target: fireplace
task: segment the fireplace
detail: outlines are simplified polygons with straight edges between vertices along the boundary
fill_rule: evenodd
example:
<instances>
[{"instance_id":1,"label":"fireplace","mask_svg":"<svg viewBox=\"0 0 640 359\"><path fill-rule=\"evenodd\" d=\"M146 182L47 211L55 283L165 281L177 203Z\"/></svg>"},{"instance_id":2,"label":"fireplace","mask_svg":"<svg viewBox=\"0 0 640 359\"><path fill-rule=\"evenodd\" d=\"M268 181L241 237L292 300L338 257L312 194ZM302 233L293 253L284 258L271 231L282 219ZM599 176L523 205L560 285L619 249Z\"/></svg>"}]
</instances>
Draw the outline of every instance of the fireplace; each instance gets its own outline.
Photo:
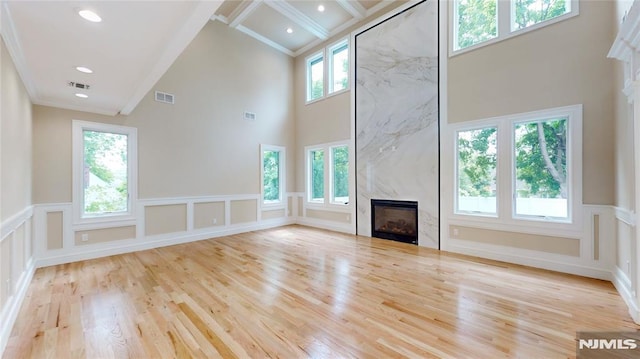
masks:
<instances>
[{"instance_id":1,"label":"fireplace","mask_svg":"<svg viewBox=\"0 0 640 359\"><path fill-rule=\"evenodd\" d=\"M418 244L418 202L412 201L381 200L375 199L371 199L371 219L372 237L382 238L407 243Z\"/></svg>"}]
</instances>

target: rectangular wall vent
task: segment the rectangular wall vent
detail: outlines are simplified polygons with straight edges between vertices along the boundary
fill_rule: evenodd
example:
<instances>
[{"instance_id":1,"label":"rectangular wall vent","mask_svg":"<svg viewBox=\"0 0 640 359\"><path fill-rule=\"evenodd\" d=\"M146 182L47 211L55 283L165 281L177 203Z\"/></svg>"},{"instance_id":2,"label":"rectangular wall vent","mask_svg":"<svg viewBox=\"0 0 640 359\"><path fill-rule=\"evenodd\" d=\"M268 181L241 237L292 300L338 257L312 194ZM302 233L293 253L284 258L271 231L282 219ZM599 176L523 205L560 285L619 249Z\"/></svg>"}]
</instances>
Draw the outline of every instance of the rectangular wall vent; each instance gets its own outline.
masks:
<instances>
[{"instance_id":1,"label":"rectangular wall vent","mask_svg":"<svg viewBox=\"0 0 640 359\"><path fill-rule=\"evenodd\" d=\"M255 121L256 119L256 113L245 111L243 114L243 116L244 120L251 121Z\"/></svg>"},{"instance_id":2,"label":"rectangular wall vent","mask_svg":"<svg viewBox=\"0 0 640 359\"><path fill-rule=\"evenodd\" d=\"M156 101L170 104L174 104L174 95L172 94L162 92L158 91L155 91L155 99Z\"/></svg>"},{"instance_id":3,"label":"rectangular wall vent","mask_svg":"<svg viewBox=\"0 0 640 359\"><path fill-rule=\"evenodd\" d=\"M88 90L90 89L90 85L81 83L78 83L76 82L71 81L67 84L71 87L72 87L80 89Z\"/></svg>"}]
</instances>

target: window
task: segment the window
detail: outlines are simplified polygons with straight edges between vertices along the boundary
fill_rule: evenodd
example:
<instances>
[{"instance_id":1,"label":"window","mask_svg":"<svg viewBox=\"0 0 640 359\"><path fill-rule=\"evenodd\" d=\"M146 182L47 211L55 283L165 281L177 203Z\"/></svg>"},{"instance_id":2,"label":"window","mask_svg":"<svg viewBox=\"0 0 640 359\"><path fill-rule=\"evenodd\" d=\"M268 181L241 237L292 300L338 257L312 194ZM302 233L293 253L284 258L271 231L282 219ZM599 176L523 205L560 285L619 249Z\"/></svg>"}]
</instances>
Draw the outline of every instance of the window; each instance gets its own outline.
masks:
<instances>
[{"instance_id":1,"label":"window","mask_svg":"<svg viewBox=\"0 0 640 359\"><path fill-rule=\"evenodd\" d=\"M76 221L104 220L133 215L133 200L136 195L136 128L78 121L73 121L74 177L74 204Z\"/></svg>"},{"instance_id":2,"label":"window","mask_svg":"<svg viewBox=\"0 0 640 359\"><path fill-rule=\"evenodd\" d=\"M349 40L345 38L306 58L306 101L309 103L320 99L328 95L341 92L348 89L349 83ZM324 61L326 52L327 61Z\"/></svg>"},{"instance_id":3,"label":"window","mask_svg":"<svg viewBox=\"0 0 640 359\"><path fill-rule=\"evenodd\" d=\"M277 205L283 203L283 192L285 188L284 182L285 166L285 151L284 147L277 146L261 145L261 166L262 188L262 202L266 205Z\"/></svg>"},{"instance_id":4,"label":"window","mask_svg":"<svg viewBox=\"0 0 640 359\"><path fill-rule=\"evenodd\" d=\"M348 204L349 200L349 155L348 146L344 145L342 146L336 146L331 148L332 191L331 196L331 202L339 204Z\"/></svg>"},{"instance_id":5,"label":"window","mask_svg":"<svg viewBox=\"0 0 640 359\"><path fill-rule=\"evenodd\" d=\"M512 37L530 30L536 29L578 15L578 0L456 0L451 3L452 8L450 9L452 29L452 39L451 48L452 54L468 49L472 49Z\"/></svg>"},{"instance_id":6,"label":"window","mask_svg":"<svg viewBox=\"0 0 640 359\"><path fill-rule=\"evenodd\" d=\"M349 78L349 55L348 42L346 39L329 48L328 52L329 54L329 77L330 75L328 92L329 94L347 89Z\"/></svg>"},{"instance_id":7,"label":"window","mask_svg":"<svg viewBox=\"0 0 640 359\"><path fill-rule=\"evenodd\" d=\"M310 157L311 173L311 185L310 183L311 189L310 196L309 200L315 202L324 202L324 150L313 150L309 152Z\"/></svg>"},{"instance_id":8,"label":"window","mask_svg":"<svg viewBox=\"0 0 640 359\"><path fill-rule=\"evenodd\" d=\"M469 47L497 37L497 0L460 0L455 3L454 11L455 11L455 44L454 49L457 50Z\"/></svg>"},{"instance_id":9,"label":"window","mask_svg":"<svg viewBox=\"0 0 640 359\"><path fill-rule=\"evenodd\" d=\"M514 138L515 142L514 157L515 176L514 180L515 216L533 216L568 219L568 193L570 185L567 181L567 118L552 119L518 123L514 124Z\"/></svg>"},{"instance_id":10,"label":"window","mask_svg":"<svg viewBox=\"0 0 640 359\"><path fill-rule=\"evenodd\" d=\"M307 100L308 102L316 100L324 96L324 57L322 52L321 52L314 55L307 59Z\"/></svg>"},{"instance_id":11,"label":"window","mask_svg":"<svg viewBox=\"0 0 640 359\"><path fill-rule=\"evenodd\" d=\"M497 211L496 193L497 185L496 173L497 155L497 127L487 127L486 128L458 131L457 136L457 192L456 205L457 212L463 212L495 215Z\"/></svg>"},{"instance_id":12,"label":"window","mask_svg":"<svg viewBox=\"0 0 640 359\"><path fill-rule=\"evenodd\" d=\"M514 31L520 30L545 21L561 16L570 12L571 10L571 1L567 0L514 0L512 6L514 13L511 23L511 30Z\"/></svg>"},{"instance_id":13,"label":"window","mask_svg":"<svg viewBox=\"0 0 640 359\"><path fill-rule=\"evenodd\" d=\"M456 178L455 213L465 215L482 215L517 220L533 220L570 223L575 223L575 215L580 215L576 208L581 205L582 191L581 177L582 167L581 146L582 124L582 107L578 105L478 121L472 125L464 124L458 126L470 126L455 131L456 157L455 174Z\"/></svg>"},{"instance_id":14,"label":"window","mask_svg":"<svg viewBox=\"0 0 640 359\"><path fill-rule=\"evenodd\" d=\"M305 148L306 158L306 184L307 202L319 204L328 203L332 205L339 205L343 206L349 204L349 154L348 145L342 142L325 144ZM328 191L324 189L331 189Z\"/></svg>"}]
</instances>

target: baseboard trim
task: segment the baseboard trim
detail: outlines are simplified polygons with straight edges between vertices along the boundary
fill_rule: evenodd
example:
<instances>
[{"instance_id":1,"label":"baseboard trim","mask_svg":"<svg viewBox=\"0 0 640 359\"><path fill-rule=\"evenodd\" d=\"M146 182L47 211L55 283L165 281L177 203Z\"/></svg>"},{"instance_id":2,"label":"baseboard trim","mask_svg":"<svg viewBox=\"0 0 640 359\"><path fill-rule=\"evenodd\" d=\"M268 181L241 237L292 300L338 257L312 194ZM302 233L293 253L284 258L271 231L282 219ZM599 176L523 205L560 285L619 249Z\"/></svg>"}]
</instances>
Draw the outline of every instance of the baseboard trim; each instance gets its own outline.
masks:
<instances>
[{"instance_id":1,"label":"baseboard trim","mask_svg":"<svg viewBox=\"0 0 640 359\"><path fill-rule=\"evenodd\" d=\"M619 294L625 302L628 308L629 313L632 318L636 324L640 324L640 314L636 299L632 290L631 282L627 275L617 265L613 271L613 278L612 282Z\"/></svg>"},{"instance_id":2,"label":"baseboard trim","mask_svg":"<svg viewBox=\"0 0 640 359\"><path fill-rule=\"evenodd\" d=\"M341 223L317 219L306 217L299 217L296 219L296 223L305 226L323 229L344 233L351 234L355 234L355 231L351 223Z\"/></svg>"},{"instance_id":3,"label":"baseboard trim","mask_svg":"<svg viewBox=\"0 0 640 359\"><path fill-rule=\"evenodd\" d=\"M71 251L62 249L49 252L39 257L36 263L36 268L68 263L99 258L114 255L122 254L180 244L231 235L253 231L278 227L291 224L295 224L295 220L291 218L278 218L258 222L254 222L247 224L240 224L207 231L187 232L172 233L147 237L142 240L127 239L123 240L84 246L76 246Z\"/></svg>"},{"instance_id":4,"label":"baseboard trim","mask_svg":"<svg viewBox=\"0 0 640 359\"><path fill-rule=\"evenodd\" d=\"M556 261L549 259L542 259L521 254L514 254L492 249L485 246L466 246L449 242L446 251L467 255L499 261L511 263L558 272L611 281L613 280L613 275L609 269L589 266L582 263L569 263L565 261Z\"/></svg>"},{"instance_id":5,"label":"baseboard trim","mask_svg":"<svg viewBox=\"0 0 640 359\"><path fill-rule=\"evenodd\" d=\"M0 316L0 354L3 353L8 343L12 330L33 277L36 269L34 257L32 257L29 261L25 270L22 274L17 284L15 293L9 298Z\"/></svg>"}]
</instances>

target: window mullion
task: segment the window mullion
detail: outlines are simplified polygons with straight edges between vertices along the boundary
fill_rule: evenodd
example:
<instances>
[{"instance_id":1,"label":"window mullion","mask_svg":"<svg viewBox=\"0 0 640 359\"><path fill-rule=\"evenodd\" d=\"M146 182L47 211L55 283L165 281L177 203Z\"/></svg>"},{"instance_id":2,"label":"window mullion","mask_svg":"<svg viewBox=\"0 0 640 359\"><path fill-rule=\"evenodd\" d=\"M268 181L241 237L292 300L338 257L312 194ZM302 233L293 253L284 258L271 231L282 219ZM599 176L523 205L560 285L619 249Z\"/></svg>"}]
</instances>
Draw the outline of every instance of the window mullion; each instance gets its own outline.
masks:
<instances>
[{"instance_id":1,"label":"window mullion","mask_svg":"<svg viewBox=\"0 0 640 359\"><path fill-rule=\"evenodd\" d=\"M511 25L512 19L514 15L514 9L512 5L512 0L498 0L497 8L498 28L498 38L502 38L509 35L511 31Z\"/></svg>"},{"instance_id":2,"label":"window mullion","mask_svg":"<svg viewBox=\"0 0 640 359\"><path fill-rule=\"evenodd\" d=\"M498 206L497 210L498 216L501 220L508 220L513 217L514 205L513 207L514 199L513 183L514 179L513 158L512 154L514 145L512 133L512 127L510 121L504 121L498 125L498 154L497 165L498 181L497 186Z\"/></svg>"},{"instance_id":3,"label":"window mullion","mask_svg":"<svg viewBox=\"0 0 640 359\"><path fill-rule=\"evenodd\" d=\"M325 178L323 178L325 187L324 196L325 203L331 203L331 197L333 193L333 167L332 169L333 158L332 147L324 147L325 154L324 161L324 169L323 173Z\"/></svg>"}]
</instances>

